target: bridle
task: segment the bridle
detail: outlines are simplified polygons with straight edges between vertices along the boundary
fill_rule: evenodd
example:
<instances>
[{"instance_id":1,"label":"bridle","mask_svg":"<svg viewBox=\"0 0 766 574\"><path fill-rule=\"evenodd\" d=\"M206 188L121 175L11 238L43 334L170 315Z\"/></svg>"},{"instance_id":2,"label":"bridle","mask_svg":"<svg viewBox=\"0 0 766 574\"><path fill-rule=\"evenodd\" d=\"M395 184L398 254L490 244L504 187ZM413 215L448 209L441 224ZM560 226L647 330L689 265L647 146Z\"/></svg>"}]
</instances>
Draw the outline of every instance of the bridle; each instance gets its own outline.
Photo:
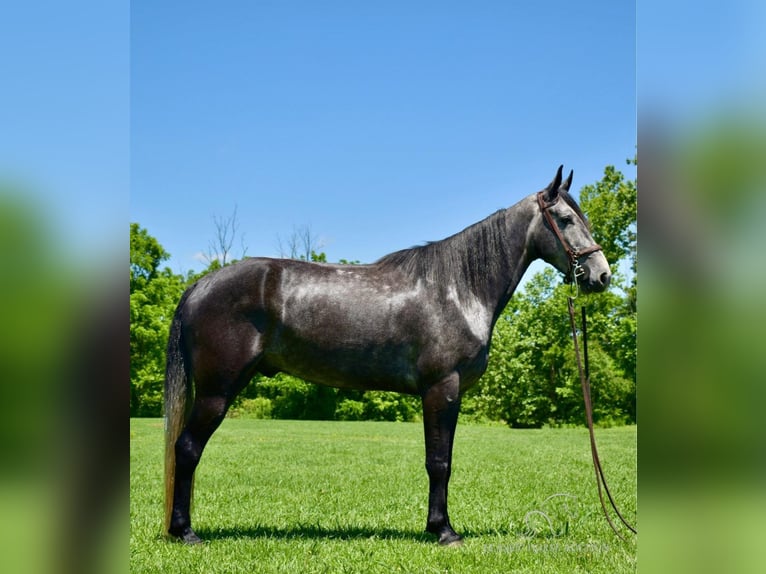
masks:
<instances>
[{"instance_id":1,"label":"bridle","mask_svg":"<svg viewBox=\"0 0 766 574\"><path fill-rule=\"evenodd\" d=\"M590 388L590 376L588 364L587 339L587 329L585 307L582 308L582 336L584 352L584 362L581 358L578 341L573 299L570 295L568 299L568 308L575 353L585 406L586 420L589 431L592 457L598 489L598 493L602 508L607 521L616 535L624 541L625 539L620 533L608 513L603 495L605 491L613 509L623 525L636 535L636 529L628 523L619 510L607 484L595 442L593 417ZM558 202L560 195L551 202L546 202L543 192L539 192L536 197L543 216L565 250L569 259L569 269L564 279L566 283L576 282L585 274L585 270L580 263L580 259L603 249L597 243L587 248L579 251L571 247L548 210Z\"/></svg>"},{"instance_id":2,"label":"bridle","mask_svg":"<svg viewBox=\"0 0 766 574\"><path fill-rule=\"evenodd\" d=\"M569 269L564 278L565 283L570 283L581 278L585 273L585 269L580 263L581 259L597 251L602 250L601 245L595 244L582 250L573 249L566 239L550 213L549 209L558 203L560 195L551 202L546 202L543 190L537 194L537 200L542 214L561 244L567 254L569 261Z\"/></svg>"}]
</instances>

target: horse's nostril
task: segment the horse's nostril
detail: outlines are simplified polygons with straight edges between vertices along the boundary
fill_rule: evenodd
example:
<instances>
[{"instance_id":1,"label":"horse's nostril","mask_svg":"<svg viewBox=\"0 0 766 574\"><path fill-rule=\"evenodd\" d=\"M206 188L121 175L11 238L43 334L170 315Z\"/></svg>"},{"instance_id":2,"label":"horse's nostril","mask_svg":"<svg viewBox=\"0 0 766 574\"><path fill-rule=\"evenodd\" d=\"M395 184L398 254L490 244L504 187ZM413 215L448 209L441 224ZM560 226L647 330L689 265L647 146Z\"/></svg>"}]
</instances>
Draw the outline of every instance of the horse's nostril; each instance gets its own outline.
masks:
<instances>
[{"instance_id":1,"label":"horse's nostril","mask_svg":"<svg viewBox=\"0 0 766 574\"><path fill-rule=\"evenodd\" d=\"M606 286L609 282L611 277L610 273L606 272L605 272L600 275L600 280L602 285Z\"/></svg>"}]
</instances>

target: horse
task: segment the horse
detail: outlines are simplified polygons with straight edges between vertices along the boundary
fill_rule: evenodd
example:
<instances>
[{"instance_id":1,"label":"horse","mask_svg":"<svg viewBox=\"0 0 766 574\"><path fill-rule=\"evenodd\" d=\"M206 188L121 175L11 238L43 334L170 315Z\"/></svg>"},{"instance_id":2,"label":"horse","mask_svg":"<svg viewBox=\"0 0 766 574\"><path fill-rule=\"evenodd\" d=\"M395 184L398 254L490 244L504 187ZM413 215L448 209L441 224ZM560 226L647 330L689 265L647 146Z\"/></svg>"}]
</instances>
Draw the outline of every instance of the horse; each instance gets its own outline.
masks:
<instances>
[{"instance_id":1,"label":"horse","mask_svg":"<svg viewBox=\"0 0 766 574\"><path fill-rule=\"evenodd\" d=\"M610 282L610 267L599 246L594 241L584 214L569 193L573 172L562 182L562 165L547 187L443 240L391 253L368 265L338 265L283 259L247 258L202 277L183 293L172 320L168 341L165 386L165 530L170 538L193 544L203 542L191 527L190 511L194 473L206 444L236 397L258 372L268 377L282 371L317 384L350 389L393 391L421 397L425 442L425 466L429 481L427 530L443 545L459 545L463 538L452 528L446 507L454 437L462 395L476 383L487 368L493 327L531 262L539 258L552 265L584 293L604 291Z\"/></svg>"}]
</instances>

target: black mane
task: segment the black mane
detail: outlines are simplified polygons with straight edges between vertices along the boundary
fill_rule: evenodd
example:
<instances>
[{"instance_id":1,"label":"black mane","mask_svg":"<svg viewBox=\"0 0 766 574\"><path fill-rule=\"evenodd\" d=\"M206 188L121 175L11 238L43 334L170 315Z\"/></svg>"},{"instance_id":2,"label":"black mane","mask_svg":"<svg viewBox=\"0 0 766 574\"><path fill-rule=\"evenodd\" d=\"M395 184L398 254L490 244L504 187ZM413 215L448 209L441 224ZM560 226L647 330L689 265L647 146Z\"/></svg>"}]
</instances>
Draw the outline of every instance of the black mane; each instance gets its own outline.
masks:
<instances>
[{"instance_id":1,"label":"black mane","mask_svg":"<svg viewBox=\"0 0 766 574\"><path fill-rule=\"evenodd\" d=\"M508 212L512 207L498 211L481 221L447 238L391 253L380 258L375 264L385 269L397 269L414 280L423 279L438 285L455 285L461 295L466 289L480 296L489 296L496 286L488 283L488 279L493 277L502 278L511 253L526 243L525 230L515 233L508 225ZM590 228L588 220L575 200L565 190L559 190L559 197L574 210L578 217Z\"/></svg>"},{"instance_id":2,"label":"black mane","mask_svg":"<svg viewBox=\"0 0 766 574\"><path fill-rule=\"evenodd\" d=\"M508 264L512 243L524 244L525 239L523 235L515 240L509 237L507 218L508 209L502 209L479 222L448 238L388 254L377 261L376 265L389 269L395 268L414 279L424 279L439 285L453 284L457 287L459 295L465 288L481 295L489 287L494 287L487 284L488 278L504 276L503 270Z\"/></svg>"}]
</instances>

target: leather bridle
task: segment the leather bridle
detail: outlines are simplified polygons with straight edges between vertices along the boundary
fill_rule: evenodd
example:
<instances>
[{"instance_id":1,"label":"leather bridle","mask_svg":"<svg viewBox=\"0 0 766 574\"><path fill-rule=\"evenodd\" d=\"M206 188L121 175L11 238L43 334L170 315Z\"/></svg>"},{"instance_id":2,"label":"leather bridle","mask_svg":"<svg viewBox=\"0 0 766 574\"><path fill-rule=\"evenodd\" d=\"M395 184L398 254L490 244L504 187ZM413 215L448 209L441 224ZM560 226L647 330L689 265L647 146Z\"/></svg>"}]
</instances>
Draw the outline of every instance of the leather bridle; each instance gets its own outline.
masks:
<instances>
[{"instance_id":1,"label":"leather bridle","mask_svg":"<svg viewBox=\"0 0 766 574\"><path fill-rule=\"evenodd\" d=\"M561 244L567 254L569 261L569 269L564 278L565 283L572 283L575 279L578 280L585 274L585 270L580 263L581 259L597 251L602 250L601 245L595 244L582 250L573 249L566 239L550 213L549 209L559 202L559 195L551 202L545 202L544 194L543 190L537 194L537 200L542 214Z\"/></svg>"},{"instance_id":2,"label":"leather bridle","mask_svg":"<svg viewBox=\"0 0 766 574\"><path fill-rule=\"evenodd\" d=\"M607 484L595 442L593 415L590 388L590 376L588 364L586 315L584 306L582 310L582 334L584 349L584 366L580 355L574 309L572 297L568 297L568 308L575 352L585 405L586 421L589 431L593 463L596 476L599 497L604 514L608 523L618 537L625 540L618 530L608 513L603 495L605 491L613 509L623 525L636 535L638 530L627 522L619 510ZM570 283L574 280L578 280L586 273L579 260L603 248L596 243L586 249L580 250L573 249L566 239L548 210L558 202L559 196L551 202L546 202L543 192L539 192L536 197L543 216L565 250L569 259L569 269L565 277L565 282Z\"/></svg>"}]
</instances>

